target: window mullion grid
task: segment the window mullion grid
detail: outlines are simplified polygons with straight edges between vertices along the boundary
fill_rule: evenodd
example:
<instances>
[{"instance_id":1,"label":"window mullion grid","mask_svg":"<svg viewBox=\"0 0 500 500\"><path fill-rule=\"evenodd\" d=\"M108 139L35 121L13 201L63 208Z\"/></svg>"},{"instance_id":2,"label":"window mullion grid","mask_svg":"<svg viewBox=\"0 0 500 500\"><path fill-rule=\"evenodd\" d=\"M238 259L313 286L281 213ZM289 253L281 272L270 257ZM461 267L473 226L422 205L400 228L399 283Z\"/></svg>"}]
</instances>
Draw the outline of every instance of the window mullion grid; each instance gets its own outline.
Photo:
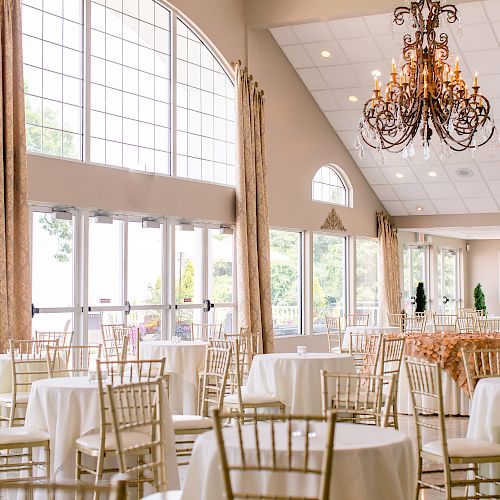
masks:
<instances>
[{"instance_id":1,"label":"window mullion grid","mask_svg":"<svg viewBox=\"0 0 500 500\"><path fill-rule=\"evenodd\" d=\"M122 284L122 305L126 305L128 298L128 220L124 220L121 225L121 247L122 267L121 271L122 281L121 286ZM123 323L127 323L126 318L127 317L123 318Z\"/></svg>"},{"instance_id":2,"label":"window mullion grid","mask_svg":"<svg viewBox=\"0 0 500 500\"><path fill-rule=\"evenodd\" d=\"M170 53L171 74L170 85L170 138L171 136L170 152L171 156L170 161L170 176L177 177L177 13L175 10L171 10L171 28L170 32L171 36Z\"/></svg>"},{"instance_id":3,"label":"window mullion grid","mask_svg":"<svg viewBox=\"0 0 500 500\"><path fill-rule=\"evenodd\" d=\"M82 85L83 97L82 95L83 103L83 145L83 162L90 162L90 145L91 141L90 120L91 114L90 110L91 106L90 102L91 96L91 16L91 0L83 0L83 9L84 13L83 20L83 28L84 38L83 51L84 69Z\"/></svg>"}]
</instances>

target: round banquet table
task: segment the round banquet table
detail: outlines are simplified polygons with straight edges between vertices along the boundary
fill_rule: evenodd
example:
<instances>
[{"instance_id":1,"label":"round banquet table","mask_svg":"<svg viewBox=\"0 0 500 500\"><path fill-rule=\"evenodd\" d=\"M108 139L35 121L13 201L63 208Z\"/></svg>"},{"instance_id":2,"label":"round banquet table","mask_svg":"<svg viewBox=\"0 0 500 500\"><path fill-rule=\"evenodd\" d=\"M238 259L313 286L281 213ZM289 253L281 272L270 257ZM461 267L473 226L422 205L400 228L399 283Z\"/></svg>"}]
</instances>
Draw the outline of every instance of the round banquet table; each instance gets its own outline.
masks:
<instances>
[{"instance_id":1,"label":"round banquet table","mask_svg":"<svg viewBox=\"0 0 500 500\"><path fill-rule=\"evenodd\" d=\"M351 333L360 334L366 333L379 334L400 334L400 330L398 327L384 326L350 326L345 328L343 339L343 350L347 352L349 348L349 337Z\"/></svg>"},{"instance_id":2,"label":"round banquet table","mask_svg":"<svg viewBox=\"0 0 500 500\"><path fill-rule=\"evenodd\" d=\"M471 413L468 427L467 438L484 440L500 444L500 377L480 379L475 388L471 408ZM500 475L500 464L481 464L479 472L488 477L494 477L498 478ZM484 493L500 495L500 486L490 485L483 485L480 490Z\"/></svg>"},{"instance_id":3,"label":"round banquet table","mask_svg":"<svg viewBox=\"0 0 500 500\"><path fill-rule=\"evenodd\" d=\"M63 377L36 381L32 385L26 416L26 426L32 427L48 432L50 437L51 459L51 480L74 480L75 474L76 452L75 441L78 437L88 434L99 432L100 422L98 387L96 382L89 382L88 377ZM179 489L179 480L175 448L175 438L169 404L165 404L163 410L165 443L168 485L170 489ZM164 400L167 401L166 393Z\"/></svg>"},{"instance_id":4,"label":"round banquet table","mask_svg":"<svg viewBox=\"0 0 500 500\"><path fill-rule=\"evenodd\" d=\"M405 435L393 429L364 425L341 423L336 425L334 450L333 471L330 497L339 500L406 500L414 497L416 477L411 440ZM182 500L219 500L225 496L222 475L220 471L216 435L211 431L200 436L195 444L182 495ZM286 497L291 494L315 497L320 479L305 480L303 475L288 475L286 480L267 473L253 481L249 472L241 473L232 472L232 477L239 492L254 493L257 487L259 493ZM326 423L313 424L315 436L310 438L310 464L320 467L326 439ZM229 427L223 429L229 463L240 463L237 429ZM278 423L276 427L276 447L279 460L280 449L285 455L287 447L287 423ZM253 425L242 426L244 446L247 451L255 448ZM271 460L270 431L261 439L259 445L264 463ZM301 463L304 436L293 443L294 463ZM250 460L255 460L255 454L249 454Z\"/></svg>"},{"instance_id":5,"label":"round banquet table","mask_svg":"<svg viewBox=\"0 0 500 500\"><path fill-rule=\"evenodd\" d=\"M140 355L141 359L157 359L166 358L165 371L170 373L170 403L173 412L177 414L197 414L197 408L198 374L204 370L206 354L207 342L191 341L176 343L169 341L145 341L141 342Z\"/></svg>"},{"instance_id":6,"label":"round banquet table","mask_svg":"<svg viewBox=\"0 0 500 500\"><path fill-rule=\"evenodd\" d=\"M308 353L302 356L292 353L275 353L254 356L247 383L248 392L269 394L274 396L286 406L287 412L300 415L321 415L321 370L340 373L356 373L353 359L349 354L329 353Z\"/></svg>"}]
</instances>

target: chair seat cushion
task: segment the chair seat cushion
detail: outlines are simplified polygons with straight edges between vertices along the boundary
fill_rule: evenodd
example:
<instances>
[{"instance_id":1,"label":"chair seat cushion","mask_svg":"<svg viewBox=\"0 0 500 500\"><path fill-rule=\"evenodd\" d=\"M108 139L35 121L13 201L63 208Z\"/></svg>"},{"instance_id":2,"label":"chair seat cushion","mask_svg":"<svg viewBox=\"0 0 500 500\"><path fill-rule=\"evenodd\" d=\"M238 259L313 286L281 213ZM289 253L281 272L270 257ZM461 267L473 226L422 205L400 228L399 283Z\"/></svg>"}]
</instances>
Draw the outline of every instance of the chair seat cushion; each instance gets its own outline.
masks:
<instances>
[{"instance_id":1,"label":"chair seat cushion","mask_svg":"<svg viewBox=\"0 0 500 500\"><path fill-rule=\"evenodd\" d=\"M26 427L13 427L9 428L0 428L0 445L6 445L31 443L49 441L49 434L43 431L37 429Z\"/></svg>"},{"instance_id":2,"label":"chair seat cushion","mask_svg":"<svg viewBox=\"0 0 500 500\"><path fill-rule=\"evenodd\" d=\"M133 446L138 446L150 442L150 436L144 433L138 432L121 432L122 446L126 448ZM99 432L79 437L76 441L77 447L93 450L99 450L101 441ZM116 438L114 433L110 432L105 434L105 451L112 451L117 450Z\"/></svg>"},{"instance_id":3,"label":"chair seat cushion","mask_svg":"<svg viewBox=\"0 0 500 500\"><path fill-rule=\"evenodd\" d=\"M18 392L16 395L16 402L19 403L24 404L22 403L27 403L29 398L29 392ZM4 393L0 394L0 404L3 403L12 403L13 401L12 393L8 392L10 393Z\"/></svg>"},{"instance_id":4,"label":"chair seat cushion","mask_svg":"<svg viewBox=\"0 0 500 500\"><path fill-rule=\"evenodd\" d=\"M252 393L245 390L241 390L242 399L242 403L251 405L280 403L275 396L264 393ZM235 394L224 397L224 403L231 404L239 404L238 396L239 395Z\"/></svg>"},{"instance_id":5,"label":"chair seat cushion","mask_svg":"<svg viewBox=\"0 0 500 500\"><path fill-rule=\"evenodd\" d=\"M209 417L205 417L196 415L173 415L172 417L174 426L174 430L187 430L194 429L198 430L205 429L211 429L213 425L212 421Z\"/></svg>"},{"instance_id":6,"label":"chair seat cushion","mask_svg":"<svg viewBox=\"0 0 500 500\"><path fill-rule=\"evenodd\" d=\"M496 457L500 456L500 444L487 441L463 438L453 438L447 440L449 457L453 458L480 457ZM425 452L436 455L442 455L441 440L435 440L427 443L423 445L422 450Z\"/></svg>"},{"instance_id":7,"label":"chair seat cushion","mask_svg":"<svg viewBox=\"0 0 500 500\"><path fill-rule=\"evenodd\" d=\"M180 500L182 495L182 490L171 490L171 491L155 493L142 498L142 500Z\"/></svg>"}]
</instances>

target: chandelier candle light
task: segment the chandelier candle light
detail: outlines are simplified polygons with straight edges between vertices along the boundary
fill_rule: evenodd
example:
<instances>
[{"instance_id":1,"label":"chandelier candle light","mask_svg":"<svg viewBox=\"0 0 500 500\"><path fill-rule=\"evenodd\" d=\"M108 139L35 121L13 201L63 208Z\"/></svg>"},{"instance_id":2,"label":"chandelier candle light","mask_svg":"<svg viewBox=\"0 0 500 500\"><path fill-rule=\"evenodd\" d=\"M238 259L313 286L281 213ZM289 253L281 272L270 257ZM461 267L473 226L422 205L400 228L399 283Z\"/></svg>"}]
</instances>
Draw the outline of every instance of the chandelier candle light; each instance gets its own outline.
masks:
<instances>
[{"instance_id":1,"label":"chandelier candle light","mask_svg":"<svg viewBox=\"0 0 500 500\"><path fill-rule=\"evenodd\" d=\"M449 61L448 34L439 31L441 21L446 20L449 25L460 21L458 11L455 5L441 5L441 1L420 0L412 1L409 5L395 8L392 24L402 26L407 22L413 32L403 36L402 68L398 69L393 58L390 80L382 93L380 80L375 76L373 95L364 106L355 145L361 159L364 155L363 142L378 151L383 163L385 150L396 153L401 152L404 159L412 159L415 155L414 141L422 143L425 162L430 159L430 141L435 132L440 142L440 159L448 158L454 151L475 150L489 141L494 134L498 138L493 120L490 116L490 102L480 93L479 79L476 72L471 89L463 80L458 56L452 66ZM495 154L495 145L489 151ZM415 138L420 130L420 138Z\"/></svg>"}]
</instances>

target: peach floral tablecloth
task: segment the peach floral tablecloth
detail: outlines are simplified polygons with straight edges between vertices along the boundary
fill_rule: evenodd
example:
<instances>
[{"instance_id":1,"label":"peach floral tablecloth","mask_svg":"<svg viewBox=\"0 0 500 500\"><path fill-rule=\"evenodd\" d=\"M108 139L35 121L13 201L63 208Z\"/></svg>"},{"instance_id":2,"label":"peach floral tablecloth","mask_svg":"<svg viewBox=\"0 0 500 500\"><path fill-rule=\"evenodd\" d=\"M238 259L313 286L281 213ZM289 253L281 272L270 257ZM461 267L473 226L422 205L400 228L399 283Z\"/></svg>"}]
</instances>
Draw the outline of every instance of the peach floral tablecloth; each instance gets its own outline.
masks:
<instances>
[{"instance_id":1,"label":"peach floral tablecloth","mask_svg":"<svg viewBox=\"0 0 500 500\"><path fill-rule=\"evenodd\" d=\"M467 382L461 352L461 348L470 349L477 349L500 348L500 334L493 334L480 333L466 334L450 332L443 333L428 333L406 334L406 355L424 359L430 362L436 362L441 364L444 371L457 383L458 387L468 394Z\"/></svg>"}]
</instances>

